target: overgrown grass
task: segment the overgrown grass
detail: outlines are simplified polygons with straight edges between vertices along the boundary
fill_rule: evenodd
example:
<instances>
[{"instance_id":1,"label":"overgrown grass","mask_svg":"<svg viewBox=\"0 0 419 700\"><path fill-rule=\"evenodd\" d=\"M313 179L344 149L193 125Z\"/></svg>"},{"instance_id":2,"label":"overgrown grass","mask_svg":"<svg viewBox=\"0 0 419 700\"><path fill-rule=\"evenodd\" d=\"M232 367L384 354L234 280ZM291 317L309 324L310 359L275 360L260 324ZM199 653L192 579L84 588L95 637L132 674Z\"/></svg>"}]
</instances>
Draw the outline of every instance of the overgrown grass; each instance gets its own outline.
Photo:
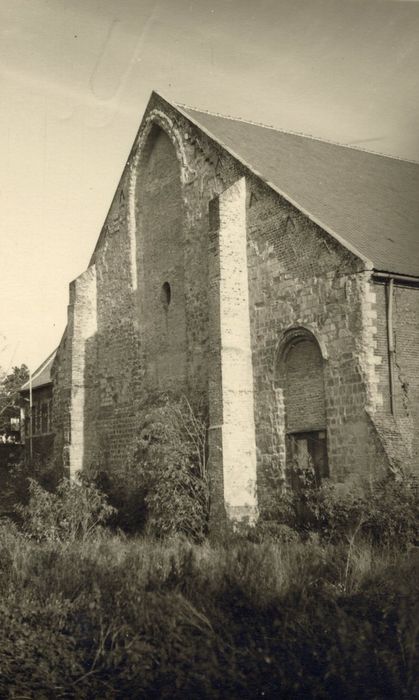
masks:
<instances>
[{"instance_id":1,"label":"overgrown grass","mask_svg":"<svg viewBox=\"0 0 419 700\"><path fill-rule=\"evenodd\" d=\"M289 544L254 544L240 540L220 546L194 545L182 539L158 541L111 536L86 542L35 542L23 537L12 525L4 524L0 529L0 697L11 698L313 698L419 698L417 640L419 629L419 607L416 592L419 567L412 556L358 542L322 545L315 540Z\"/></svg>"},{"instance_id":2,"label":"overgrown grass","mask_svg":"<svg viewBox=\"0 0 419 700\"><path fill-rule=\"evenodd\" d=\"M419 495L416 481L410 474L386 477L361 489L345 489L331 483L316 484L311 469L299 470L299 487L291 492L274 473L270 501L264 506L256 526L224 527L224 544L211 545L205 540L208 524L209 494L205 452L205 421L196 417L187 399L172 401L161 395L152 408L146 406L133 463L111 476L97 468L76 480L47 485L18 478L10 481L15 497L14 517L20 528L7 521L0 525L0 698L28 699L95 698L251 698L373 700L419 698L418 664L419 608L416 583L419 579L418 530Z\"/></svg>"}]
</instances>

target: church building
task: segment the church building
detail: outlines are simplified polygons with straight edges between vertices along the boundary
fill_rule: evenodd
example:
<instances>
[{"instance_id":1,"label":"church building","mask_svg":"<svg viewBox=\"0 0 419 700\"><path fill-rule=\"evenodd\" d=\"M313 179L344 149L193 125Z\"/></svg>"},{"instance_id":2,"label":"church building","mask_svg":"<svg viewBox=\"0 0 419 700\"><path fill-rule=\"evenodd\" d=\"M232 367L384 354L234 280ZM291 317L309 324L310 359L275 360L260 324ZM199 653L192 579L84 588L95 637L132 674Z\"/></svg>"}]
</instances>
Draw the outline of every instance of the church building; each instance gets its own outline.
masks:
<instances>
[{"instance_id":1,"label":"church building","mask_svg":"<svg viewBox=\"0 0 419 700\"><path fill-rule=\"evenodd\" d=\"M88 267L70 286L68 324L52 366L53 396L54 456L71 473L100 462L109 471L130 459L138 429L139 407L147 394L160 389L203 399L208 409L208 463L213 503L232 519L255 518L264 505L272 469L286 480L296 460L313 464L317 477L340 482L367 480L385 471L419 467L419 164L364 151L240 120L179 107L153 92Z\"/></svg>"}]
</instances>

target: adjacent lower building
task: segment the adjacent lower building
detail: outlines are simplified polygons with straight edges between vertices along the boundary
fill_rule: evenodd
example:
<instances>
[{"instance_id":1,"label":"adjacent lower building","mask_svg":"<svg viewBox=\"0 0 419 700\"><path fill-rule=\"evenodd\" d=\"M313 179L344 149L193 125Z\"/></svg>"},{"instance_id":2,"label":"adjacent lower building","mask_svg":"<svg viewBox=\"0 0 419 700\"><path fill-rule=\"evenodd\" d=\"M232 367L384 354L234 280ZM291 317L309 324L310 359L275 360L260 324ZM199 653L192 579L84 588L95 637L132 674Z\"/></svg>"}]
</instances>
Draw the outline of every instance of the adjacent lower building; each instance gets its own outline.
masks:
<instances>
[{"instance_id":1,"label":"adjacent lower building","mask_svg":"<svg viewBox=\"0 0 419 700\"><path fill-rule=\"evenodd\" d=\"M56 354L55 350L36 370L32 375L30 380L23 385L20 390L21 400L21 440L24 445L24 449L26 461L31 463L35 466L46 466L53 458L54 432L53 433L52 414L53 388L51 376L51 370Z\"/></svg>"},{"instance_id":2,"label":"adjacent lower building","mask_svg":"<svg viewBox=\"0 0 419 700\"><path fill-rule=\"evenodd\" d=\"M139 408L147 395L159 389L201 398L208 407L208 445L213 509L232 518L255 517L264 507L272 474L291 481L294 463L313 463L318 481L326 477L336 482L369 479L387 469L419 468L419 165L172 104L153 92L87 270L71 283L67 327L51 368L53 384L54 458L72 474L93 464L109 471L130 460L138 428ZM42 437L42 393L39 417L33 419Z\"/></svg>"}]
</instances>

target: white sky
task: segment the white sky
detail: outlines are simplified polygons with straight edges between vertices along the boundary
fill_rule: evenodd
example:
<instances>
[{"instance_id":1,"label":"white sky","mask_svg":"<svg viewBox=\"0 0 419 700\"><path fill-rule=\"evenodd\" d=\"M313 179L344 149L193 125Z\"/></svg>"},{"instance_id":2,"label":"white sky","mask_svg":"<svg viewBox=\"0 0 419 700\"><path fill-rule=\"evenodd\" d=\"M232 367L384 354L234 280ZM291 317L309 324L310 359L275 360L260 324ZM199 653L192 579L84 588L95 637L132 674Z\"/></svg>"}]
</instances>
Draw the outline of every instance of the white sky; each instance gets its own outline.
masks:
<instances>
[{"instance_id":1,"label":"white sky","mask_svg":"<svg viewBox=\"0 0 419 700\"><path fill-rule=\"evenodd\" d=\"M1 68L0 135L1 168L0 173L0 301L1 305L0 364L5 368L25 362L34 369L58 343L65 326L69 282L86 268L152 89L175 101L292 130L419 161L419 3L381 0L75 0L0 0L0 64Z\"/></svg>"}]
</instances>

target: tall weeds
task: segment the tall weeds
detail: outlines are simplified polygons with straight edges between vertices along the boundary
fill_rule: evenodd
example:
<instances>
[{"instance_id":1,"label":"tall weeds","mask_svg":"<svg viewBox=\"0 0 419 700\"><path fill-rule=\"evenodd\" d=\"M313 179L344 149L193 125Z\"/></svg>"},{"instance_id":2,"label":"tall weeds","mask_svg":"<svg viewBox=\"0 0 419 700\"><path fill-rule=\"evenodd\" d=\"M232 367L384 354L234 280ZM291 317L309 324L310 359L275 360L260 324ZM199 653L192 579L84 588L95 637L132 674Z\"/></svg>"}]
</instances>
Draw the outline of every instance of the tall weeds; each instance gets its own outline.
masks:
<instances>
[{"instance_id":1,"label":"tall weeds","mask_svg":"<svg viewBox=\"0 0 419 700\"><path fill-rule=\"evenodd\" d=\"M59 698L209 698L300 697L357 699L368 698L415 698L419 691L415 672L417 661L418 608L415 582L419 567L405 555L354 541L348 566L348 546L343 543L324 545L317 542L285 544L237 542L223 546L195 545L177 537L167 541L113 537L68 543L64 549L59 542L32 543L5 523L0 530L0 697Z\"/></svg>"},{"instance_id":2,"label":"tall weeds","mask_svg":"<svg viewBox=\"0 0 419 700\"><path fill-rule=\"evenodd\" d=\"M278 498L263 514L257 526L226 532L224 542L212 547L205 539L209 504L204 425L183 399L176 404L161 397L159 404L144 412L134 463L129 465L131 482L119 477L109 489L113 506L96 486L86 480L73 483L62 481L53 493L31 481L25 505L20 508L21 530L7 520L0 521L0 697L25 699L156 698L308 698L354 700L419 699L418 661L419 605L417 594L419 557L415 556L418 533L418 494L412 481L382 480L365 495L354 491L343 494L330 484L318 488L309 477L297 497L279 485ZM135 537L105 528L119 503L128 532L140 524L149 537Z\"/></svg>"}]
</instances>

